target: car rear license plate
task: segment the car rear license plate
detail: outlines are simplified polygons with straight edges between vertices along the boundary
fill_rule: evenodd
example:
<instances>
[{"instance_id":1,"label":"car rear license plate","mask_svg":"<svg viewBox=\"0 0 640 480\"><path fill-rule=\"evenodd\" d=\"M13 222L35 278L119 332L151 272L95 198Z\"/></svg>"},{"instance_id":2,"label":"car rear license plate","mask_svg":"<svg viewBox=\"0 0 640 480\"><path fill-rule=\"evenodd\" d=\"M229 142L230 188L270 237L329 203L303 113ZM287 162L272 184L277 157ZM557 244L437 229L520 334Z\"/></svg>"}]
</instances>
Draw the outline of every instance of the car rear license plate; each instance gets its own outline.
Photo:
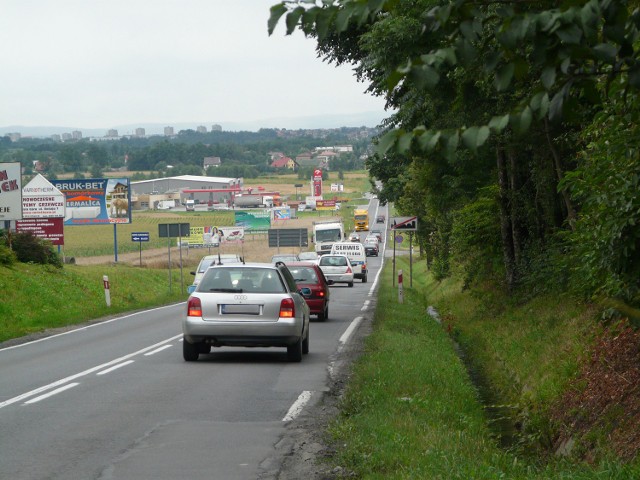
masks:
<instances>
[{"instance_id":1,"label":"car rear license plate","mask_svg":"<svg viewBox=\"0 0 640 480\"><path fill-rule=\"evenodd\" d=\"M256 315L260 315L260 305L230 304L222 304L221 307L221 314L235 314Z\"/></svg>"}]
</instances>

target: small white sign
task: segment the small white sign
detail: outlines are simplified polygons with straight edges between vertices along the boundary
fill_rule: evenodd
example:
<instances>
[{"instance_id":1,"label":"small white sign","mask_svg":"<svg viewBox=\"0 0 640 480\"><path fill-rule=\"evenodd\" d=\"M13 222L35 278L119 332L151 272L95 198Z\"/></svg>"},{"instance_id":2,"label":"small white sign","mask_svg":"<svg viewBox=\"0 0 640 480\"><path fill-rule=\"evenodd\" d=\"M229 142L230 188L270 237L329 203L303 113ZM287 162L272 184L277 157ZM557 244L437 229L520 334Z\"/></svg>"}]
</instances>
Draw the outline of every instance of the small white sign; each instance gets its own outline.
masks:
<instances>
[{"instance_id":1,"label":"small white sign","mask_svg":"<svg viewBox=\"0 0 640 480\"><path fill-rule=\"evenodd\" d=\"M22 190L23 196L22 206L23 210L23 218L59 218L65 216L65 210L66 202L64 194L59 190L44 177L38 173Z\"/></svg>"},{"instance_id":2,"label":"small white sign","mask_svg":"<svg viewBox=\"0 0 640 480\"><path fill-rule=\"evenodd\" d=\"M18 162L13 162L9 163L0 163L0 220L18 220L22 219L22 193L21 164Z\"/></svg>"}]
</instances>

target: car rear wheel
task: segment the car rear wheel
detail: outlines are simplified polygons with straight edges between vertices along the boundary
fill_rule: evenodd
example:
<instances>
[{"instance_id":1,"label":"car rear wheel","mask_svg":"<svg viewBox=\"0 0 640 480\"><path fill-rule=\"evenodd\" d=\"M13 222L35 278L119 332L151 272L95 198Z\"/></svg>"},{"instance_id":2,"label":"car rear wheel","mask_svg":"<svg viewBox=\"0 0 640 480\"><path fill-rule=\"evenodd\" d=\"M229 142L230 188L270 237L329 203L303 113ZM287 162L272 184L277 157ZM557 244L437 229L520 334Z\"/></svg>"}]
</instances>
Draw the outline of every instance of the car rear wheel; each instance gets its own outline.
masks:
<instances>
[{"instance_id":1,"label":"car rear wheel","mask_svg":"<svg viewBox=\"0 0 640 480\"><path fill-rule=\"evenodd\" d=\"M310 331L308 328L306 338L303 340L302 345L302 353L304 354L308 354L309 352L309 339Z\"/></svg>"},{"instance_id":2,"label":"car rear wheel","mask_svg":"<svg viewBox=\"0 0 640 480\"><path fill-rule=\"evenodd\" d=\"M301 336L294 344L287 347L287 356L289 361L296 362L301 362L302 358L303 340Z\"/></svg>"},{"instance_id":3,"label":"car rear wheel","mask_svg":"<svg viewBox=\"0 0 640 480\"><path fill-rule=\"evenodd\" d=\"M366 274L363 278L362 276L362 283L367 283L367 276Z\"/></svg>"},{"instance_id":4,"label":"car rear wheel","mask_svg":"<svg viewBox=\"0 0 640 480\"><path fill-rule=\"evenodd\" d=\"M354 283L353 282L349 282L348 285L348 287L351 287L349 288L353 287Z\"/></svg>"},{"instance_id":5,"label":"car rear wheel","mask_svg":"<svg viewBox=\"0 0 640 480\"><path fill-rule=\"evenodd\" d=\"M185 361L190 362L197 361L199 356L199 344L192 344L183 338L183 357Z\"/></svg>"},{"instance_id":6,"label":"car rear wheel","mask_svg":"<svg viewBox=\"0 0 640 480\"><path fill-rule=\"evenodd\" d=\"M324 321L328 319L328 304L323 311L323 312L318 314L318 320L320 321Z\"/></svg>"}]
</instances>

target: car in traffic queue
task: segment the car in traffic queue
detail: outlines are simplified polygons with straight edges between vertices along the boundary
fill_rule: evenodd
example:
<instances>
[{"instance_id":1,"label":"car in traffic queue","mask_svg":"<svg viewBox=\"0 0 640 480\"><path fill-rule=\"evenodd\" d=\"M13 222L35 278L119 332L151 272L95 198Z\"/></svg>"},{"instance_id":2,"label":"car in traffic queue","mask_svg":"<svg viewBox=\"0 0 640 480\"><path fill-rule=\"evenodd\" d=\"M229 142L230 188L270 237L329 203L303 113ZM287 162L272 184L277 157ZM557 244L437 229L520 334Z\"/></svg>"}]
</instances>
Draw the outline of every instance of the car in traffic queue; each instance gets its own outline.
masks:
<instances>
[{"instance_id":1,"label":"car in traffic queue","mask_svg":"<svg viewBox=\"0 0 640 480\"><path fill-rule=\"evenodd\" d=\"M306 252L300 252L298 255L299 260L302 261L310 261L316 263L319 257L318 253L314 251L310 251Z\"/></svg>"},{"instance_id":2,"label":"car in traffic queue","mask_svg":"<svg viewBox=\"0 0 640 480\"><path fill-rule=\"evenodd\" d=\"M348 240L351 242L360 242L360 235L356 232L352 232L349 237Z\"/></svg>"},{"instance_id":3,"label":"car in traffic queue","mask_svg":"<svg viewBox=\"0 0 640 480\"><path fill-rule=\"evenodd\" d=\"M384 235L382 230L378 229L371 229L369 235L375 235L378 239L379 243L383 243L384 241Z\"/></svg>"},{"instance_id":4,"label":"car in traffic queue","mask_svg":"<svg viewBox=\"0 0 640 480\"><path fill-rule=\"evenodd\" d=\"M377 236L367 236L363 244L365 251L365 256L379 256L379 242Z\"/></svg>"},{"instance_id":5,"label":"car in traffic queue","mask_svg":"<svg viewBox=\"0 0 640 480\"><path fill-rule=\"evenodd\" d=\"M349 259L346 255L336 254L329 254L319 257L318 265L325 277L331 284L340 283L346 283L349 287L353 287L354 281L354 275L353 268Z\"/></svg>"},{"instance_id":6,"label":"car in traffic queue","mask_svg":"<svg viewBox=\"0 0 640 480\"><path fill-rule=\"evenodd\" d=\"M271 257L271 263L284 262L288 262L299 261L299 259L298 255L294 254L276 254Z\"/></svg>"},{"instance_id":7,"label":"car in traffic queue","mask_svg":"<svg viewBox=\"0 0 640 480\"><path fill-rule=\"evenodd\" d=\"M385 219L386 220L384 215L378 215L376 218L376 223L385 223Z\"/></svg>"},{"instance_id":8,"label":"car in traffic queue","mask_svg":"<svg viewBox=\"0 0 640 480\"><path fill-rule=\"evenodd\" d=\"M200 354L209 354L213 347L235 346L246 347L283 347L287 349L287 356L290 361L300 362L304 354L309 353L309 333L310 311L304 296L311 296L311 289L298 287L291 273L283 262L273 263L250 263L235 265L218 265L208 268L195 290L188 299L185 314L182 319L183 341L183 359L188 362L197 361Z\"/></svg>"},{"instance_id":9,"label":"car in traffic queue","mask_svg":"<svg viewBox=\"0 0 640 480\"><path fill-rule=\"evenodd\" d=\"M328 319L329 313L330 290L329 285L332 281L326 279L324 274L318 265L313 262L304 262L288 262L286 264L294 279L299 288L308 288L312 291L309 295L305 295L304 297L310 310L311 315L317 315L318 321L324 321Z\"/></svg>"},{"instance_id":10,"label":"car in traffic queue","mask_svg":"<svg viewBox=\"0 0 640 480\"><path fill-rule=\"evenodd\" d=\"M213 255L205 255L200 261L195 271L191 271L190 274L195 276L192 285L187 286L187 293L191 294L195 289L209 267L213 265L232 264L239 264L244 263L244 258L234 254L217 254Z\"/></svg>"},{"instance_id":11,"label":"car in traffic queue","mask_svg":"<svg viewBox=\"0 0 640 480\"><path fill-rule=\"evenodd\" d=\"M350 262L355 279L361 279L362 283L366 283L368 274L367 265L367 258L364 246L362 243L356 242L337 242L332 245L331 254L338 254L347 256Z\"/></svg>"}]
</instances>

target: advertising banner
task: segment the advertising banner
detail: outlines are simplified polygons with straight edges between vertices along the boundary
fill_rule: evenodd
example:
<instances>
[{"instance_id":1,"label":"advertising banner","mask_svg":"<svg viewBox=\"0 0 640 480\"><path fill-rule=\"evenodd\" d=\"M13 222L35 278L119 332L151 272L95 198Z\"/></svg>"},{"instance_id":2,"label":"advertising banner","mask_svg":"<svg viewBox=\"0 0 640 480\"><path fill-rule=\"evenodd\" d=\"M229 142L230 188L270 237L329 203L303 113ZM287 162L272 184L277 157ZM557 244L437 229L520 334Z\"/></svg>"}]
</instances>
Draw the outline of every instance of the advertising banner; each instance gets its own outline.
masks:
<instances>
[{"instance_id":1,"label":"advertising banner","mask_svg":"<svg viewBox=\"0 0 640 480\"><path fill-rule=\"evenodd\" d=\"M291 208L289 207L278 207L272 209L273 219L274 220L290 220L291 218Z\"/></svg>"},{"instance_id":2,"label":"advertising banner","mask_svg":"<svg viewBox=\"0 0 640 480\"><path fill-rule=\"evenodd\" d=\"M52 185L65 195L66 203L66 208L64 225L89 225L112 224L126 224L131 223L131 196L129 178L110 178L108 179L87 179L51 180Z\"/></svg>"},{"instance_id":3,"label":"advertising banner","mask_svg":"<svg viewBox=\"0 0 640 480\"><path fill-rule=\"evenodd\" d=\"M244 227L224 227L206 226L204 227L191 227L189 236L184 239L182 243L187 243L191 247L218 247L222 244L244 243Z\"/></svg>"},{"instance_id":4,"label":"advertising banner","mask_svg":"<svg viewBox=\"0 0 640 480\"><path fill-rule=\"evenodd\" d=\"M44 177L38 173L23 189L23 218L57 218L65 216L65 205L66 207L65 195L52 184Z\"/></svg>"},{"instance_id":5,"label":"advertising banner","mask_svg":"<svg viewBox=\"0 0 640 480\"><path fill-rule=\"evenodd\" d=\"M247 212L243 211L235 211L235 225L238 227L243 227L247 231L267 231L271 225L271 216L270 212L266 211Z\"/></svg>"},{"instance_id":6,"label":"advertising banner","mask_svg":"<svg viewBox=\"0 0 640 480\"><path fill-rule=\"evenodd\" d=\"M16 232L32 232L36 237L51 241L53 245L64 245L63 222L63 217L59 217L55 218L35 218L16 221Z\"/></svg>"},{"instance_id":7,"label":"advertising banner","mask_svg":"<svg viewBox=\"0 0 640 480\"><path fill-rule=\"evenodd\" d=\"M336 208L336 201L334 200L317 200L316 203L316 209L319 210L335 210Z\"/></svg>"},{"instance_id":8,"label":"advertising banner","mask_svg":"<svg viewBox=\"0 0 640 480\"><path fill-rule=\"evenodd\" d=\"M22 218L22 193L21 164L18 162L12 162L8 163L0 163L0 220L18 220Z\"/></svg>"}]
</instances>

